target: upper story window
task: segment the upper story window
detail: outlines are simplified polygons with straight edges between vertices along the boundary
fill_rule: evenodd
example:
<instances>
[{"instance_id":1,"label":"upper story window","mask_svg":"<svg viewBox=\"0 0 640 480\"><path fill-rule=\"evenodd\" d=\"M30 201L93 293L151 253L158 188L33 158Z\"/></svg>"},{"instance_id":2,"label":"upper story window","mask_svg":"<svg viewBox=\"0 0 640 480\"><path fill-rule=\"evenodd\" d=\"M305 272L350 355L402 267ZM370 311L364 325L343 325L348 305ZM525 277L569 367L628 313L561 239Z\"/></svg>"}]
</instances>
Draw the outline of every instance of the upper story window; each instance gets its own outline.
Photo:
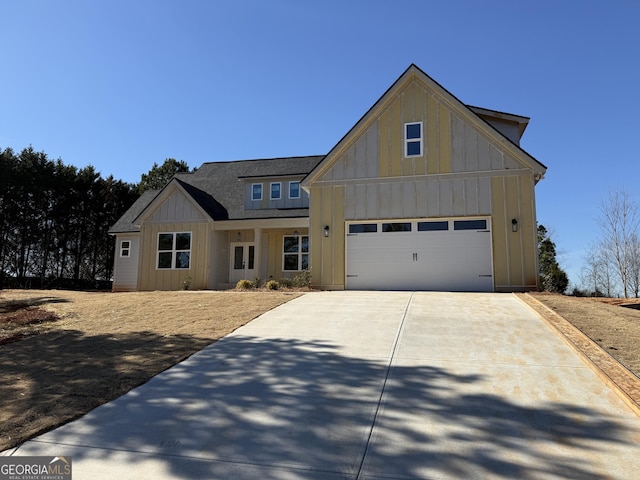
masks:
<instances>
[{"instance_id":1,"label":"upper story window","mask_svg":"<svg viewBox=\"0 0 640 480\"><path fill-rule=\"evenodd\" d=\"M129 257L130 255L131 244L129 240L122 240L120 246L120 256L123 257Z\"/></svg>"},{"instance_id":2,"label":"upper story window","mask_svg":"<svg viewBox=\"0 0 640 480\"><path fill-rule=\"evenodd\" d=\"M293 182L289 182L289 199L296 199L300 198L300 182L298 181L291 181Z\"/></svg>"},{"instance_id":3,"label":"upper story window","mask_svg":"<svg viewBox=\"0 0 640 480\"><path fill-rule=\"evenodd\" d=\"M257 201L262 200L262 193L263 185L260 183L254 183L253 185L252 183L251 197L252 201Z\"/></svg>"},{"instance_id":4,"label":"upper story window","mask_svg":"<svg viewBox=\"0 0 640 480\"><path fill-rule=\"evenodd\" d=\"M281 199L281 183L279 182L274 182L270 184L270 199L273 200L277 200Z\"/></svg>"},{"instance_id":5,"label":"upper story window","mask_svg":"<svg viewBox=\"0 0 640 480\"><path fill-rule=\"evenodd\" d=\"M406 123L404 129L405 151L405 157L414 157L423 155L423 126L422 122L414 122L412 123Z\"/></svg>"},{"instance_id":6,"label":"upper story window","mask_svg":"<svg viewBox=\"0 0 640 480\"><path fill-rule=\"evenodd\" d=\"M191 241L191 232L179 232L175 233L158 233L157 269L189 269L190 265Z\"/></svg>"}]
</instances>

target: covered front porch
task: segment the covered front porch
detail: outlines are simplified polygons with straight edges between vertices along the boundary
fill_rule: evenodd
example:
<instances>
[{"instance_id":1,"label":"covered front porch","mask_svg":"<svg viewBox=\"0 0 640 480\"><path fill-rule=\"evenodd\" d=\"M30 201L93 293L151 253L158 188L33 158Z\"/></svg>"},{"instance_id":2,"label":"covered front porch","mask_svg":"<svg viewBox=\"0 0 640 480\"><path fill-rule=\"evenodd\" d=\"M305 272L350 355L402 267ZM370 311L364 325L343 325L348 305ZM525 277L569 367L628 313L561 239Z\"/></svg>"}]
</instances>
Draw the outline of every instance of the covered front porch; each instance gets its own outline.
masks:
<instances>
[{"instance_id":1,"label":"covered front porch","mask_svg":"<svg viewBox=\"0 0 640 480\"><path fill-rule=\"evenodd\" d=\"M214 248L213 262L215 265L211 270L210 284L216 288L233 288L241 280L257 281L264 283L270 280L280 280L284 278L291 278L303 270L310 269L310 255L309 222L308 218L284 218L224 221L214 222L214 230L218 239Z\"/></svg>"}]
</instances>

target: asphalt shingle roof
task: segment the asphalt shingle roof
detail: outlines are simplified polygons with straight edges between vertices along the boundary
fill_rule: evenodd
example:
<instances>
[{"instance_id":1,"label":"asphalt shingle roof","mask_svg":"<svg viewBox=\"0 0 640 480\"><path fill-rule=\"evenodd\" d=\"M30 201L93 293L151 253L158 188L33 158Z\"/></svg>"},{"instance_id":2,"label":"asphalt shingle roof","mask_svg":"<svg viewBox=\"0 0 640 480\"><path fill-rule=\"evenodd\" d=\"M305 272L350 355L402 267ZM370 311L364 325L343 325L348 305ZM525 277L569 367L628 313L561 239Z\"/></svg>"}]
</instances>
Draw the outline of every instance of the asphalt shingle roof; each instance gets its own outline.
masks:
<instances>
[{"instance_id":1,"label":"asphalt shingle roof","mask_svg":"<svg viewBox=\"0 0 640 480\"><path fill-rule=\"evenodd\" d=\"M194 172L176 174L174 178L182 187L207 213L214 220L233 220L267 218L307 217L309 213L307 208L295 209L259 209L251 210L245 209L245 193L244 182L251 178L272 177L282 177L298 175L304 176L314 169L325 156L294 157L205 163ZM160 191L154 190L145 192L142 195L111 229L109 233L122 233L140 231L133 222L156 197Z\"/></svg>"}]
</instances>

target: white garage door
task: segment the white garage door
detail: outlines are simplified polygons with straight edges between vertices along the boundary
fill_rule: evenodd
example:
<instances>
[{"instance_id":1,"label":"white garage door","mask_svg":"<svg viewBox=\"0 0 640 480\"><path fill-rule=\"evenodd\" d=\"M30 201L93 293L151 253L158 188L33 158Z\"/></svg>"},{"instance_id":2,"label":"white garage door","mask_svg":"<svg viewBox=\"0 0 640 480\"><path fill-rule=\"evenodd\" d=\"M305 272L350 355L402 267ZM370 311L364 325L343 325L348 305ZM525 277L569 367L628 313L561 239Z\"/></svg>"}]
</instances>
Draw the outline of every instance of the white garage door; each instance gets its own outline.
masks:
<instances>
[{"instance_id":1,"label":"white garage door","mask_svg":"<svg viewBox=\"0 0 640 480\"><path fill-rule=\"evenodd\" d=\"M493 291L493 278L490 222L487 218L475 219L401 220L355 223L347 223L346 254L346 289L387 290L487 291Z\"/></svg>"}]
</instances>

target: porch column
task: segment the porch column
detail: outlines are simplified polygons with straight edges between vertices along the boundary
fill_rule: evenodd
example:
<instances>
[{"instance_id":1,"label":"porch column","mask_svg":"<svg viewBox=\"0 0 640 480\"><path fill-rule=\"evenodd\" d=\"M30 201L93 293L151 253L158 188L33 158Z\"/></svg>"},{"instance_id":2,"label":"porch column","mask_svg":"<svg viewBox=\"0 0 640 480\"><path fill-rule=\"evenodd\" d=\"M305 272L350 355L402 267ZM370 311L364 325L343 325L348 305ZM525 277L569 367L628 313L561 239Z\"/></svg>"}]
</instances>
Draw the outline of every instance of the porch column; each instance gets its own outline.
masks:
<instances>
[{"instance_id":1,"label":"porch column","mask_svg":"<svg viewBox=\"0 0 640 480\"><path fill-rule=\"evenodd\" d=\"M257 271L257 276L263 281L268 281L263 276L262 268L261 263L261 236L262 228L254 228L254 241L255 245L254 258L254 264Z\"/></svg>"}]
</instances>

